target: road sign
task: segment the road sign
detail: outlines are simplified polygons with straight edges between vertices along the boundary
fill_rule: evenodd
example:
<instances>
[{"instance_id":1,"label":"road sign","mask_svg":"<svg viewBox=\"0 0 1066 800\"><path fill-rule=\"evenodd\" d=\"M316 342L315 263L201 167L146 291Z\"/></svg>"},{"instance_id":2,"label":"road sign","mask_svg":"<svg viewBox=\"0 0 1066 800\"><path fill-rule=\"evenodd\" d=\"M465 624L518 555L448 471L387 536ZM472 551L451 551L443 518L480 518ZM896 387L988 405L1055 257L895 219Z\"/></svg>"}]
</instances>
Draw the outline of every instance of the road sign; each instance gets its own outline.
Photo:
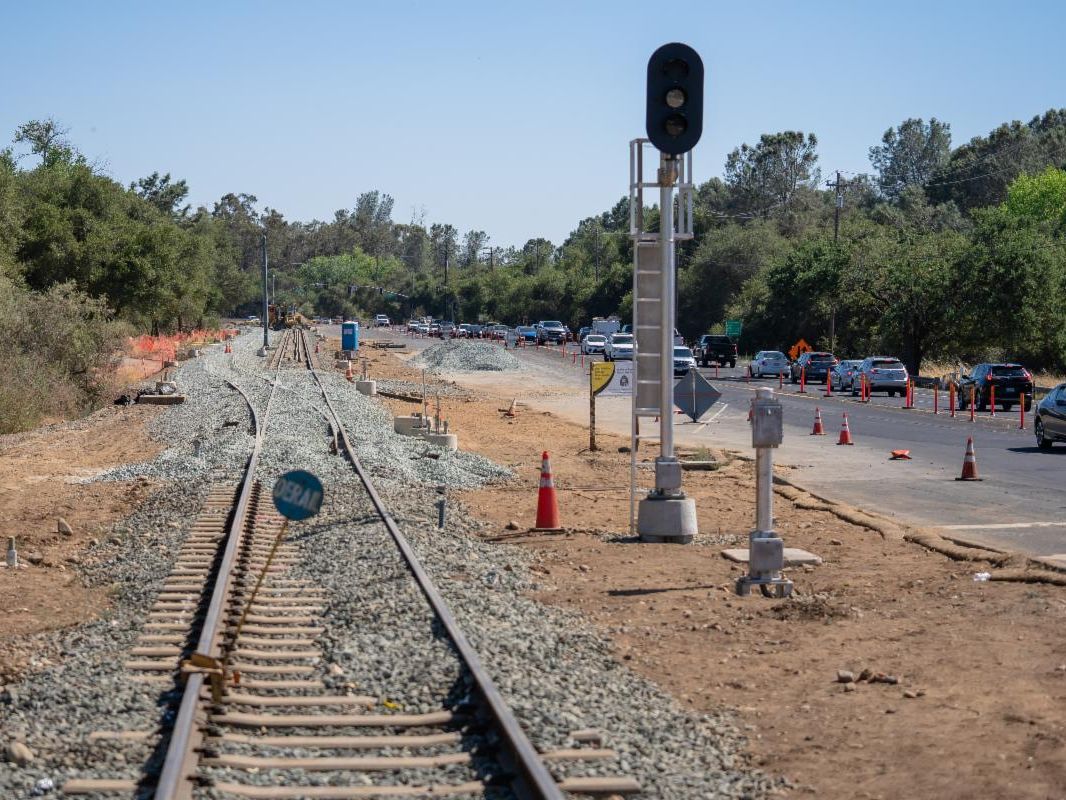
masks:
<instances>
[{"instance_id":1,"label":"road sign","mask_svg":"<svg viewBox=\"0 0 1066 800\"><path fill-rule=\"evenodd\" d=\"M792 360L798 359L801 354L811 351L812 347L802 338L790 348L789 355Z\"/></svg>"},{"instance_id":2,"label":"road sign","mask_svg":"<svg viewBox=\"0 0 1066 800\"><path fill-rule=\"evenodd\" d=\"M278 478L273 489L273 501L279 513L290 520L303 520L318 514L323 498L323 486L317 477L307 471L295 470L287 473Z\"/></svg>"},{"instance_id":3,"label":"road sign","mask_svg":"<svg viewBox=\"0 0 1066 800\"><path fill-rule=\"evenodd\" d=\"M679 381L675 388L675 405L691 418L695 422L722 397L720 392L714 387L695 369L690 369L686 375Z\"/></svg>"},{"instance_id":4,"label":"road sign","mask_svg":"<svg viewBox=\"0 0 1066 800\"><path fill-rule=\"evenodd\" d=\"M625 361L619 362L592 362L590 370L590 379L593 395L612 396L629 396L632 392L633 370L633 363Z\"/></svg>"},{"instance_id":5,"label":"road sign","mask_svg":"<svg viewBox=\"0 0 1066 800\"><path fill-rule=\"evenodd\" d=\"M734 339L739 337L741 335L742 327L742 320L727 320L725 324L725 334L729 337Z\"/></svg>"}]
</instances>

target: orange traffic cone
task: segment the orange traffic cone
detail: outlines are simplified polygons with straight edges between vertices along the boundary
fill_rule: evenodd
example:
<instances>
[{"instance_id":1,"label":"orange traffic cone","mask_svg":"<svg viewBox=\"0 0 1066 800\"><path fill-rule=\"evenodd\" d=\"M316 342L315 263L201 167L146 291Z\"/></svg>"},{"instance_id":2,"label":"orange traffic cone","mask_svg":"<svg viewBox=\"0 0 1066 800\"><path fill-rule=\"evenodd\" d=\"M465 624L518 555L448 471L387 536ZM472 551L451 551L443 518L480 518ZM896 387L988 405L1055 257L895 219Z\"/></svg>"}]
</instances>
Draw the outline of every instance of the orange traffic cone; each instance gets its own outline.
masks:
<instances>
[{"instance_id":1,"label":"orange traffic cone","mask_svg":"<svg viewBox=\"0 0 1066 800\"><path fill-rule=\"evenodd\" d=\"M963 481L978 481L983 480L978 477L977 466L972 435L968 438L961 476L955 480Z\"/></svg>"},{"instance_id":2,"label":"orange traffic cone","mask_svg":"<svg viewBox=\"0 0 1066 800\"><path fill-rule=\"evenodd\" d=\"M813 428L810 435L825 435L822 418L820 413L820 409L816 407L816 413Z\"/></svg>"},{"instance_id":3,"label":"orange traffic cone","mask_svg":"<svg viewBox=\"0 0 1066 800\"><path fill-rule=\"evenodd\" d=\"M542 456L542 465L539 489L536 523L536 528L540 530L560 530L557 499L553 480L548 451L543 451Z\"/></svg>"},{"instance_id":4,"label":"orange traffic cone","mask_svg":"<svg viewBox=\"0 0 1066 800\"><path fill-rule=\"evenodd\" d=\"M846 412L844 412L842 425L839 439L837 443L839 445L853 445L851 434L848 422L848 418Z\"/></svg>"},{"instance_id":5,"label":"orange traffic cone","mask_svg":"<svg viewBox=\"0 0 1066 800\"><path fill-rule=\"evenodd\" d=\"M354 380L354 375L350 361L349 361L346 369L345 376L348 381L351 382Z\"/></svg>"},{"instance_id":6,"label":"orange traffic cone","mask_svg":"<svg viewBox=\"0 0 1066 800\"><path fill-rule=\"evenodd\" d=\"M505 416L512 418L516 417L516 405L518 399L514 398L508 409L505 413Z\"/></svg>"}]
</instances>

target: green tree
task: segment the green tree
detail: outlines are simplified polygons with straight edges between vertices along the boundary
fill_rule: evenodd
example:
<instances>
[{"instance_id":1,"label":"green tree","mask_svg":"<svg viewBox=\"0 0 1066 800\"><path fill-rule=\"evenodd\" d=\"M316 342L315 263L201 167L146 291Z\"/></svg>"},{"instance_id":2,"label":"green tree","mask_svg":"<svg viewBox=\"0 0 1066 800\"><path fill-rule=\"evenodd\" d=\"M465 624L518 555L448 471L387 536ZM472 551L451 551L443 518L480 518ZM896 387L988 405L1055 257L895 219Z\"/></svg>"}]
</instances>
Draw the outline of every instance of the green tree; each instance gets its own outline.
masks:
<instances>
[{"instance_id":1,"label":"green tree","mask_svg":"<svg viewBox=\"0 0 1066 800\"><path fill-rule=\"evenodd\" d=\"M773 134L763 134L755 146L743 144L728 155L725 167L725 181L737 205L738 210L758 216L769 216L774 209L788 206L803 187L814 189L821 178L817 165L817 139L815 135L796 131L786 131Z\"/></svg>"},{"instance_id":2,"label":"green tree","mask_svg":"<svg viewBox=\"0 0 1066 800\"><path fill-rule=\"evenodd\" d=\"M1009 187L1005 210L1017 217L1037 221L1048 221L1066 227L1066 171L1053 167L1049 167L1040 174L1034 176L1022 175Z\"/></svg>"},{"instance_id":3,"label":"green tree","mask_svg":"<svg viewBox=\"0 0 1066 800\"><path fill-rule=\"evenodd\" d=\"M884 133L881 145L870 148L869 155L871 162L878 173L879 186L885 196L894 200L909 186L924 186L943 165L947 163L950 151L950 125L939 121L934 116L927 125L922 119L909 118L895 128L890 128Z\"/></svg>"}]
</instances>

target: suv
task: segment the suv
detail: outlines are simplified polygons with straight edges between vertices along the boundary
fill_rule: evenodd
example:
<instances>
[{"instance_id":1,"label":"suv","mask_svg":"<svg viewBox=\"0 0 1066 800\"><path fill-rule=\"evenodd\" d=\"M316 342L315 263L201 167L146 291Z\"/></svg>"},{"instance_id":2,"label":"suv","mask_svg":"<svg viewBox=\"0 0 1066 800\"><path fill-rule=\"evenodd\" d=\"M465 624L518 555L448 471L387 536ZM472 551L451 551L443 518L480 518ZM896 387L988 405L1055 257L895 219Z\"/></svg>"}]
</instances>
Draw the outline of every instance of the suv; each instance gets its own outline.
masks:
<instances>
[{"instance_id":1,"label":"suv","mask_svg":"<svg viewBox=\"0 0 1066 800\"><path fill-rule=\"evenodd\" d=\"M970 374L961 376L958 387L958 408L963 411L967 406L972 390L977 411L985 411L992 398L992 388L994 385L996 404L1002 406L1005 411L1009 411L1024 394L1025 410L1029 411L1032 405L1033 389L1032 375L1022 365L1015 363L983 363L975 366Z\"/></svg>"},{"instance_id":2,"label":"suv","mask_svg":"<svg viewBox=\"0 0 1066 800\"><path fill-rule=\"evenodd\" d=\"M563 343L567 340L568 332L567 328L559 321L539 321L536 326L536 339L538 344L557 343Z\"/></svg>"},{"instance_id":3,"label":"suv","mask_svg":"<svg viewBox=\"0 0 1066 800\"><path fill-rule=\"evenodd\" d=\"M824 383L828 383L830 372L838 362L836 358L831 352L809 351L801 354L799 358L790 365L789 374L790 382L794 384L799 382L802 373L805 383L812 383L819 380Z\"/></svg>"},{"instance_id":4,"label":"suv","mask_svg":"<svg viewBox=\"0 0 1066 800\"><path fill-rule=\"evenodd\" d=\"M694 349L694 356L703 368L707 368L712 360L720 366L724 366L728 363L729 368L735 368L737 359L737 346L729 336L706 334L699 338Z\"/></svg>"},{"instance_id":5,"label":"suv","mask_svg":"<svg viewBox=\"0 0 1066 800\"><path fill-rule=\"evenodd\" d=\"M891 396L897 392L902 398L906 391L908 379L908 373L906 368L898 358L881 356L866 357L852 375L851 392L852 396L858 396L864 383L871 396L874 391L885 391L887 396Z\"/></svg>"},{"instance_id":6,"label":"suv","mask_svg":"<svg viewBox=\"0 0 1066 800\"><path fill-rule=\"evenodd\" d=\"M615 333L608 339L604 352L604 358L607 361L626 360L633 360L634 338L632 334L624 333Z\"/></svg>"},{"instance_id":7,"label":"suv","mask_svg":"<svg viewBox=\"0 0 1066 800\"><path fill-rule=\"evenodd\" d=\"M374 323L374 327L386 327L391 325L390 321L388 316L383 314L379 314L375 316Z\"/></svg>"},{"instance_id":8,"label":"suv","mask_svg":"<svg viewBox=\"0 0 1066 800\"><path fill-rule=\"evenodd\" d=\"M1034 423L1034 430L1038 447L1043 450L1050 449L1054 441L1066 441L1066 382L1051 390L1037 406Z\"/></svg>"}]
</instances>

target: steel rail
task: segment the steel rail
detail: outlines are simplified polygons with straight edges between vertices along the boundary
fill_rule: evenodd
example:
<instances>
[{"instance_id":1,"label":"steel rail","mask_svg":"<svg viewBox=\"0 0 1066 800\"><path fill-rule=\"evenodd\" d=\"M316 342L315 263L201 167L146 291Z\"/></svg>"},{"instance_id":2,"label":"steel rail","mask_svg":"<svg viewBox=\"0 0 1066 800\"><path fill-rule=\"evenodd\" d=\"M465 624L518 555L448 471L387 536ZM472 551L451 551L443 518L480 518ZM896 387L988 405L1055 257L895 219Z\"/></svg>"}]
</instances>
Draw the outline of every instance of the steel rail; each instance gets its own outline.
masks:
<instances>
[{"instance_id":1,"label":"steel rail","mask_svg":"<svg viewBox=\"0 0 1066 800\"><path fill-rule=\"evenodd\" d=\"M224 621L225 606L229 598L233 571L242 538L256 470L281 364L279 358L274 381L261 420L249 395L232 381L225 381L244 398L250 410L255 428L255 441L246 465L239 496L227 530L226 544L215 580L196 651L217 658L221 655L219 647ZM187 800L192 797L193 781L197 759L197 751L203 740L203 731L197 720L201 694L205 684L205 673L197 671L188 675L159 778L153 796L154 800Z\"/></svg>"},{"instance_id":2,"label":"steel rail","mask_svg":"<svg viewBox=\"0 0 1066 800\"><path fill-rule=\"evenodd\" d=\"M449 607L388 511L358 458L345 429L317 372L312 366L308 356L307 365L335 421L344 450L378 514L411 571L418 585L468 669L502 736L516 769L525 785L516 794L538 800L563 800L564 796L483 665L477 652L466 637Z\"/></svg>"}]
</instances>

